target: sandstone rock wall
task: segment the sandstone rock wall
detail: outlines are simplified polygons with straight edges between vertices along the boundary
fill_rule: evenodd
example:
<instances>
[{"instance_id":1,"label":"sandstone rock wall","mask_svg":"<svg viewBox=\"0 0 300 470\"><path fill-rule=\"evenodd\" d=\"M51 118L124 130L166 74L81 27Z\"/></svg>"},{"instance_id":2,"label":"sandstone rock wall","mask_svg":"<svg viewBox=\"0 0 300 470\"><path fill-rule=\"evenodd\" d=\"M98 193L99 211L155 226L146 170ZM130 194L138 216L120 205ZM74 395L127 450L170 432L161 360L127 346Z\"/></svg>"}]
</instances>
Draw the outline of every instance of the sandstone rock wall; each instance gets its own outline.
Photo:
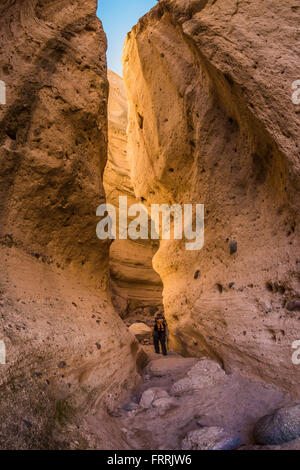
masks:
<instances>
[{"instance_id":1,"label":"sandstone rock wall","mask_svg":"<svg viewBox=\"0 0 300 470\"><path fill-rule=\"evenodd\" d=\"M297 49L299 9L294 2L252 1L198 1L162 0L151 12L144 16L128 35L124 55L124 77L129 100L129 133L128 151L135 194L150 203L205 203L205 245L201 251L187 252L182 241L162 241L153 265L162 278L165 313L171 329L173 345L181 352L192 355L209 355L224 363L227 370L238 369L244 373L257 376L284 387L299 397L300 368L292 363L292 343L299 338L299 186L299 107L292 102L292 82L300 77L299 54Z\"/></svg>"},{"instance_id":2,"label":"sandstone rock wall","mask_svg":"<svg viewBox=\"0 0 300 470\"><path fill-rule=\"evenodd\" d=\"M134 319L136 313L160 306L162 302L162 285L160 277L153 269L152 260L158 248L158 242L147 240L138 240L136 241L115 239L110 248L110 277L114 303L121 316L129 315ZM105 169L103 182L108 202L118 209L119 205L119 196L127 196L128 207L139 202L135 197L130 174L130 164L127 154L127 121L128 105L123 79L113 72L109 71L108 76L110 87L108 106L108 161ZM152 317L148 314L149 320Z\"/></svg>"},{"instance_id":3,"label":"sandstone rock wall","mask_svg":"<svg viewBox=\"0 0 300 470\"><path fill-rule=\"evenodd\" d=\"M0 365L0 448L61 448L97 446L115 448L122 443L117 430L105 432L110 425L104 415L101 419L101 432L96 440L86 431L88 425L83 417L104 409L113 410L115 401L128 392L139 378L135 367L139 347L111 306L107 275L109 246L96 238L96 208L105 198L102 182L102 174L107 160L107 107L108 85L106 73L106 39L96 13L96 0L59 1L55 0L3 0L0 6L0 77L7 85L7 104L0 107L0 254L1 260L0 283L0 339L4 340L7 350L6 365Z\"/></svg>"}]
</instances>

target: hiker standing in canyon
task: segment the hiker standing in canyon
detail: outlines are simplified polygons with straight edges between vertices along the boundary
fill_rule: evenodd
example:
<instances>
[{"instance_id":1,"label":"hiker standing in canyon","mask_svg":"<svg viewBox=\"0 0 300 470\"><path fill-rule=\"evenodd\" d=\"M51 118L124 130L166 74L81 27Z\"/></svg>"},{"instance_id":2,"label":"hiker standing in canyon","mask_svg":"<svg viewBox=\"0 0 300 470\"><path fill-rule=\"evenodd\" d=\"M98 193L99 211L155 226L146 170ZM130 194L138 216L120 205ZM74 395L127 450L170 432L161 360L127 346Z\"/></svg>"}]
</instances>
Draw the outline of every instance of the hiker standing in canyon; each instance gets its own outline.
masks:
<instances>
[{"instance_id":1,"label":"hiker standing in canyon","mask_svg":"<svg viewBox=\"0 0 300 470\"><path fill-rule=\"evenodd\" d=\"M155 316L153 332L153 338L155 350L156 354L160 354L160 345L161 343L162 353L165 357L167 354L166 342L168 335L168 330L167 323L162 312L158 312Z\"/></svg>"}]
</instances>

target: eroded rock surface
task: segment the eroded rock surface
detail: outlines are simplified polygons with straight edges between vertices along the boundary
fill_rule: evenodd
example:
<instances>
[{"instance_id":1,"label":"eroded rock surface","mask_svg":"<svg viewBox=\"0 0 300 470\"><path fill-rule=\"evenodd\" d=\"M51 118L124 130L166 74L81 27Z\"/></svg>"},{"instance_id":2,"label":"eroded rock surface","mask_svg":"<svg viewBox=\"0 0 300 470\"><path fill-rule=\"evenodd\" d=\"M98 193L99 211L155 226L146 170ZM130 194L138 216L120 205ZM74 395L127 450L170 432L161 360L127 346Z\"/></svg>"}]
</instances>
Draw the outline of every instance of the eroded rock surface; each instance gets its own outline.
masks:
<instances>
[{"instance_id":1,"label":"eroded rock surface","mask_svg":"<svg viewBox=\"0 0 300 470\"><path fill-rule=\"evenodd\" d=\"M108 288L108 244L100 242L96 236L96 207L105 200L102 182L102 175L107 157L107 128L106 115L108 88L106 73L106 39L96 13L96 0L76 1L33 0L19 1L3 0L0 7L1 28L0 79L6 82L7 104L0 107L0 253L1 261L0 284L0 339L6 343L6 365L0 365L0 448L60 448L81 447L115 448L124 445L119 430L114 428L106 412L111 412L120 397L126 395L139 378L135 365L139 347L112 307ZM89 425L85 418L101 412L101 431L94 437L89 431Z\"/></svg>"},{"instance_id":2,"label":"eroded rock surface","mask_svg":"<svg viewBox=\"0 0 300 470\"><path fill-rule=\"evenodd\" d=\"M136 196L150 203L203 203L205 207L205 245L201 251L186 251L184 241L162 241L154 260L154 267L163 279L165 313L172 335L172 345L177 351L194 356L208 355L224 364L226 370L239 370L285 387L299 397L300 368L292 362L292 345L299 335L299 315L294 308L299 299L299 106L292 103L292 82L300 76L297 40L299 8L292 2L275 2L268 0L262 3L254 2L239 2L160 0L158 5L140 20L127 37L124 55L124 77L129 100L129 131L128 154L131 160L131 172Z\"/></svg>"},{"instance_id":3,"label":"eroded rock surface","mask_svg":"<svg viewBox=\"0 0 300 470\"><path fill-rule=\"evenodd\" d=\"M122 317L129 316L134 320L136 316L146 308L154 308L162 305L162 284L159 276L152 267L152 260L158 248L158 243L150 240L122 240L117 238L110 247L110 265L111 287L114 294L113 298L114 304ZM128 207L139 202L135 197L131 180L130 167L127 152L127 119L128 107L126 93L122 78L113 72L108 70L108 76L110 87L108 107L108 160L104 175L104 185L107 198L107 202L119 208L119 196L127 196Z\"/></svg>"},{"instance_id":4,"label":"eroded rock surface","mask_svg":"<svg viewBox=\"0 0 300 470\"><path fill-rule=\"evenodd\" d=\"M145 340L150 340L151 336L152 330L149 326L143 323L134 323L129 327L129 331L135 336L138 341L142 342Z\"/></svg>"}]
</instances>

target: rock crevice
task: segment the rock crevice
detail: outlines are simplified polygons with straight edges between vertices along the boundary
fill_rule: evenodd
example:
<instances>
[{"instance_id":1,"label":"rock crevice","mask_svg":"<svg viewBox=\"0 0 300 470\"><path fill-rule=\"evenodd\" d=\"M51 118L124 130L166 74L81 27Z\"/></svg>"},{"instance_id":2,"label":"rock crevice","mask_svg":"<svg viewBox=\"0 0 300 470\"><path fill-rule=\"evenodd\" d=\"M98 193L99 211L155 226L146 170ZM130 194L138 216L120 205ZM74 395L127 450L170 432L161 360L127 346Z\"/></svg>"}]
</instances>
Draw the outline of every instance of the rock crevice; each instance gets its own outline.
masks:
<instances>
[{"instance_id":1,"label":"rock crevice","mask_svg":"<svg viewBox=\"0 0 300 470\"><path fill-rule=\"evenodd\" d=\"M161 241L153 266L162 278L165 311L172 333L172 344L178 351L192 356L208 354L222 362L228 371L236 369L282 386L299 396L299 368L293 364L291 350L293 341L297 340L298 316L286 308L290 302L299 300L298 260L299 256L299 129L298 108L291 100L291 85L300 69L296 47L297 17L289 2L284 4L265 1L258 17L256 2L221 2L183 2L179 0L162 0L128 33L124 54L124 76L129 102L128 151L131 161L131 173L136 196L150 203L201 203L205 205L205 246L200 252L188 252L181 241ZM268 285L278 286L269 290ZM139 125L143 115L143 127Z\"/></svg>"}]
</instances>

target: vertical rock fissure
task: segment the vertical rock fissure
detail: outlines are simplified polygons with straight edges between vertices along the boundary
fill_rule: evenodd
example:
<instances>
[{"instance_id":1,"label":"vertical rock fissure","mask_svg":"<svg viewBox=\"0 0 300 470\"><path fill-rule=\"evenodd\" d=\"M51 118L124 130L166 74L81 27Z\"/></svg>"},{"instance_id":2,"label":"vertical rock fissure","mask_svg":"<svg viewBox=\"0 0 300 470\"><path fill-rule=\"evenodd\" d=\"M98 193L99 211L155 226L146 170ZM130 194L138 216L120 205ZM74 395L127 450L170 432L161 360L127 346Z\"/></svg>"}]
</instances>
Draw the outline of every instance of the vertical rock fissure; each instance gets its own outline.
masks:
<instances>
[{"instance_id":1,"label":"vertical rock fissure","mask_svg":"<svg viewBox=\"0 0 300 470\"><path fill-rule=\"evenodd\" d=\"M112 294L112 298L115 308L128 326L137 321L142 321L150 326L155 312L162 307L162 286L161 279L152 267L152 260L158 248L158 243L150 240L122 240L118 238L110 245L110 259L109 263L110 277L110 286ZM110 88L108 106L108 158L103 178L107 202L113 205L117 210L117 221L119 214L119 197L126 197L128 207L141 201L135 197L131 176L131 166L127 152L127 142L128 106L126 92L122 78L112 71L108 71L108 77Z\"/></svg>"}]
</instances>

